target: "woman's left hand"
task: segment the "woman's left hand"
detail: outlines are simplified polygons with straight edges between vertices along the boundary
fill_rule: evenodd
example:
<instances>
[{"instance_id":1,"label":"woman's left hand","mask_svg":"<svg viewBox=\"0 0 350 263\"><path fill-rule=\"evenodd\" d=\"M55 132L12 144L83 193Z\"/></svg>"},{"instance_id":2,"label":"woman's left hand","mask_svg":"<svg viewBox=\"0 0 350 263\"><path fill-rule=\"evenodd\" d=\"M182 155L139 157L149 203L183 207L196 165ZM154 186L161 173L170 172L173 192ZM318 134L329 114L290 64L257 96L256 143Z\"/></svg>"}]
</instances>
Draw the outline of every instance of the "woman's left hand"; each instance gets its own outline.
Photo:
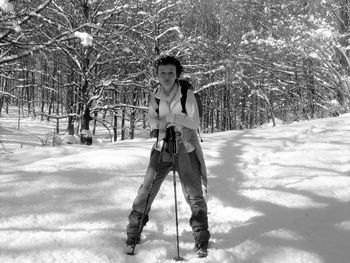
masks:
<instances>
[{"instance_id":1,"label":"woman's left hand","mask_svg":"<svg viewBox=\"0 0 350 263\"><path fill-rule=\"evenodd\" d=\"M185 128L182 128L180 131L182 136L181 137L183 141L189 141L190 137L190 133L189 129Z\"/></svg>"},{"instance_id":2,"label":"woman's left hand","mask_svg":"<svg viewBox=\"0 0 350 263\"><path fill-rule=\"evenodd\" d=\"M175 124L176 115L174 114L168 114L166 117L167 122L172 123L170 124Z\"/></svg>"}]
</instances>

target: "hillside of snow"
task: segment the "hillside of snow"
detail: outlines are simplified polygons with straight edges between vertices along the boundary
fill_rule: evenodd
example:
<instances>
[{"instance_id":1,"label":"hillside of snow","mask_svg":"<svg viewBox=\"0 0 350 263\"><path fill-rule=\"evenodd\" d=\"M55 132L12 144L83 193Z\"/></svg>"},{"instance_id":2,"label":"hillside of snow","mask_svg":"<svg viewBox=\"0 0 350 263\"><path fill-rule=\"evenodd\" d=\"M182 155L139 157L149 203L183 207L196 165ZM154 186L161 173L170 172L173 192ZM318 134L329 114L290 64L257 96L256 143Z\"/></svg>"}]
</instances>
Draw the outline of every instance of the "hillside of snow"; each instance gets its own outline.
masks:
<instances>
[{"instance_id":1,"label":"hillside of snow","mask_svg":"<svg viewBox=\"0 0 350 263\"><path fill-rule=\"evenodd\" d=\"M193 240L189 223L190 211L182 196L181 188L178 182L178 199L180 242L180 254L188 262L235 263L349 263L350 253L350 113L339 117L302 122L279 127L208 134L202 134L204 141L202 145L207 163L209 177L207 198L208 202L210 231L212 236L208 258L197 259L193 252ZM139 139L88 146L76 145L63 145L55 147L41 146L46 134L54 130L54 125L36 120L25 119L17 131L17 119L3 114L0 120L0 263L38 263L69 262L100 263L173 262L176 252L173 183L171 173L164 183L150 213L150 220L143 232L141 245L137 247L135 256L127 256L123 252L128 214L146 168L153 139Z\"/></svg>"}]
</instances>

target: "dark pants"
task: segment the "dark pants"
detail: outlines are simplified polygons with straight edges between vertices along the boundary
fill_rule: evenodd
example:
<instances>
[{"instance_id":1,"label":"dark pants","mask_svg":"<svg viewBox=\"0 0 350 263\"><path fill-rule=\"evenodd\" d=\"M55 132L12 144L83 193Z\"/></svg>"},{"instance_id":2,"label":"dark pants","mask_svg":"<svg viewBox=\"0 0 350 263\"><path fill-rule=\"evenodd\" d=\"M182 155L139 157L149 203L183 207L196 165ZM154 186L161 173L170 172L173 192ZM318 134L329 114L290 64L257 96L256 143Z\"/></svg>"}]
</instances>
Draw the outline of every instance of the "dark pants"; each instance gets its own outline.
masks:
<instances>
[{"instance_id":1,"label":"dark pants","mask_svg":"<svg viewBox=\"0 0 350 263\"><path fill-rule=\"evenodd\" d=\"M198 243L207 244L210 236L208 229L207 206L206 202L203 196L201 181L200 164L195 151L187 153L184 146L181 142L178 146L178 153L175 162L179 176L184 196L191 209L192 214L190 220L190 224L192 228L196 245ZM138 190L137 195L132 206L132 211L129 216L129 223L127 227L128 240L130 236L139 236L139 226L142 215L144 211L147 199L152 182L154 177L154 182L153 186L142 225L143 226L148 222L148 215L154 200L165 178L173 168L173 164L170 158L163 158L163 153L152 149L150 161L143 183Z\"/></svg>"}]
</instances>

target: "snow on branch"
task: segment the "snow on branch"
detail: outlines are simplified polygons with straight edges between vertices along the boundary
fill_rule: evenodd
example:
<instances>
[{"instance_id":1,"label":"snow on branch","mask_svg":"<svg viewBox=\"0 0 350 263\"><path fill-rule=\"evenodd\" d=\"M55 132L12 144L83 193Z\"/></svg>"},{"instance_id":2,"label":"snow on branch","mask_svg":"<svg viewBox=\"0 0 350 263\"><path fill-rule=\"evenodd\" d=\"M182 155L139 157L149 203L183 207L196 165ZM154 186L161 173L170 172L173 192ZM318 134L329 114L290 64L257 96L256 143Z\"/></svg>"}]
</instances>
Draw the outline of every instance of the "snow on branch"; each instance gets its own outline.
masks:
<instances>
[{"instance_id":1,"label":"snow on branch","mask_svg":"<svg viewBox=\"0 0 350 263\"><path fill-rule=\"evenodd\" d=\"M226 68L222 65L217 68L212 69L207 71L200 71L190 74L193 76L198 75L202 75L202 74L206 75L209 74L213 74L224 71L225 69Z\"/></svg>"},{"instance_id":2,"label":"snow on branch","mask_svg":"<svg viewBox=\"0 0 350 263\"><path fill-rule=\"evenodd\" d=\"M20 31L21 29L21 27L20 26L25 23L32 18L32 17L40 12L49 5L52 0L48 0L37 8L35 11L30 12L30 14L25 16L21 21L14 22L15 27L14 30L16 32ZM9 29L4 32L1 32L0 37L0 39L4 39L14 31L12 30L14 29ZM1 3L4 3L8 1L6 0L0 0L0 8L4 7L6 5L1 5Z\"/></svg>"},{"instance_id":3,"label":"snow on branch","mask_svg":"<svg viewBox=\"0 0 350 263\"><path fill-rule=\"evenodd\" d=\"M205 85L199 89L194 92L197 93L198 93L206 89L216 86L220 85L224 85L226 83L225 80L221 80L213 82L212 82L206 85Z\"/></svg>"},{"instance_id":4,"label":"snow on branch","mask_svg":"<svg viewBox=\"0 0 350 263\"><path fill-rule=\"evenodd\" d=\"M5 12L13 12L14 8L13 4L8 1L9 0L0 0L0 8Z\"/></svg>"},{"instance_id":5,"label":"snow on branch","mask_svg":"<svg viewBox=\"0 0 350 263\"><path fill-rule=\"evenodd\" d=\"M4 57L0 57L0 65L2 64L9 63L9 62L17 60L23 57L33 53L34 52L43 48L45 46L41 45L34 48L29 49L15 55L6 56Z\"/></svg>"},{"instance_id":6,"label":"snow on branch","mask_svg":"<svg viewBox=\"0 0 350 263\"><path fill-rule=\"evenodd\" d=\"M174 7L176 5L174 4L170 4L172 5L165 6L165 7L160 9L157 13L158 14L159 14L165 11L170 8ZM160 2L162 1L157 1Z\"/></svg>"},{"instance_id":7,"label":"snow on branch","mask_svg":"<svg viewBox=\"0 0 350 263\"><path fill-rule=\"evenodd\" d=\"M11 97L17 99L17 97L10 93L4 91L0 91L0 98L7 96L5 97Z\"/></svg>"},{"instance_id":8,"label":"snow on branch","mask_svg":"<svg viewBox=\"0 0 350 263\"><path fill-rule=\"evenodd\" d=\"M114 6L116 7L109 9L105 9L107 10L97 12L97 14L95 15L100 16L111 15L115 14L116 11L121 11L129 7L129 6L127 3L126 5L120 6Z\"/></svg>"},{"instance_id":9,"label":"snow on branch","mask_svg":"<svg viewBox=\"0 0 350 263\"><path fill-rule=\"evenodd\" d=\"M148 111L149 108L145 106L138 106L127 104L126 104L121 103L117 105L117 107L124 108L130 108L135 109Z\"/></svg>"},{"instance_id":10,"label":"snow on branch","mask_svg":"<svg viewBox=\"0 0 350 263\"><path fill-rule=\"evenodd\" d=\"M65 40L63 39L67 36L64 35L69 33L64 33L66 34L61 34L61 35L43 44L35 46L20 53L14 54L16 55L2 56L5 54L1 54L0 57L0 65L14 61L26 56L32 54L37 51L41 50L59 40Z\"/></svg>"},{"instance_id":11,"label":"snow on branch","mask_svg":"<svg viewBox=\"0 0 350 263\"><path fill-rule=\"evenodd\" d=\"M74 36L78 38L80 38L81 42L82 45L85 46L90 46L92 45L93 37L89 34L85 32L80 32L78 31L74 33Z\"/></svg>"},{"instance_id":12,"label":"snow on branch","mask_svg":"<svg viewBox=\"0 0 350 263\"><path fill-rule=\"evenodd\" d=\"M123 108L128 108L136 110L147 111L149 110L149 108L145 106L129 105L131 104L118 103L120 104L112 105L106 105L102 107L93 107L95 108L91 109L91 112L94 112L104 110L117 110Z\"/></svg>"},{"instance_id":13,"label":"snow on branch","mask_svg":"<svg viewBox=\"0 0 350 263\"><path fill-rule=\"evenodd\" d=\"M155 36L155 40L159 40L161 38L166 34L171 31L176 31L178 33L179 37L179 38L183 38L183 34L178 26L173 26L175 27L172 27L166 30L163 33L159 34L156 38Z\"/></svg>"}]
</instances>

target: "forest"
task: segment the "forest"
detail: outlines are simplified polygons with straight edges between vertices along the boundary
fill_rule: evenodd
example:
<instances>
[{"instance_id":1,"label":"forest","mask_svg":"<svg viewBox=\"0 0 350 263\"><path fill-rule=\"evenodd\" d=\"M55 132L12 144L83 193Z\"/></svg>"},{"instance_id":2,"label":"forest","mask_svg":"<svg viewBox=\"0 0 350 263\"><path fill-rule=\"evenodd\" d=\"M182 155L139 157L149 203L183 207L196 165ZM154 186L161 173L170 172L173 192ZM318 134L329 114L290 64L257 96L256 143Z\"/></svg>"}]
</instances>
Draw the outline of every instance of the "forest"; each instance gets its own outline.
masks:
<instances>
[{"instance_id":1,"label":"forest","mask_svg":"<svg viewBox=\"0 0 350 263\"><path fill-rule=\"evenodd\" d=\"M296 121L336 116L349 111L350 93L349 27L350 23L350 1L346 0L141 0L30 0L0 0L0 117L8 112L10 106L18 107L18 116L35 118L55 122L57 133L79 134L83 144L88 134L81 134L81 130L87 130L94 134L96 125L100 125L109 131L113 141L135 138L137 129L148 130L147 115L150 94L157 84L154 63L159 55L170 54L178 57L184 66L184 78L188 79L202 99L203 111L200 131L207 133L231 130L252 129L267 123L275 125L277 121L288 124Z\"/></svg>"}]
</instances>

